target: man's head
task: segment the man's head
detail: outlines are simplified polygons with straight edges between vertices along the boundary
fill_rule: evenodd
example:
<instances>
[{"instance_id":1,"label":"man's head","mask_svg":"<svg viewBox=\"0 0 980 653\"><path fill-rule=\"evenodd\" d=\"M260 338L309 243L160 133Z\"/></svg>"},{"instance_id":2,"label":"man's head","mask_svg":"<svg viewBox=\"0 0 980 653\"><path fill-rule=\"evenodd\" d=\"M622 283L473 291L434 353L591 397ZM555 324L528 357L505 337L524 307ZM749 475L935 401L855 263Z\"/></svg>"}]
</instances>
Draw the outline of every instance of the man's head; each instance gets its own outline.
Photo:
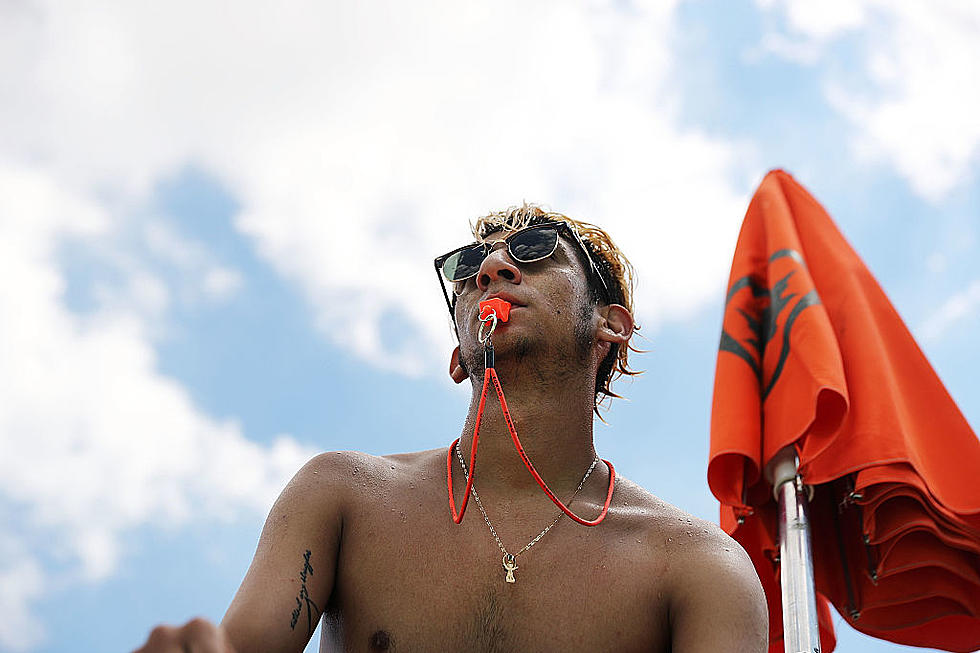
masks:
<instances>
[{"instance_id":1,"label":"man's head","mask_svg":"<svg viewBox=\"0 0 980 653\"><path fill-rule=\"evenodd\" d=\"M493 290L490 277L498 273L505 276L512 283L521 270L531 271L545 269L546 265L535 268L538 262L522 263L521 258L549 257L548 244L526 257L521 248L527 246L529 228L551 223L557 227L532 229L537 238L548 239L539 232L551 233L558 232L559 240L554 258L566 257L584 292L572 317L575 321L575 338L580 348L587 349L598 339L608 342L608 349L599 361L595 382L594 409L607 397L617 397L610 387L612 381L622 375L633 375L638 373L629 367L629 336L634 328L632 320L632 266L605 231L591 224L575 220L557 212L547 212L536 206L525 204L480 217L471 227L477 243L484 243L487 247L471 250L471 267L461 273L469 276L453 285L453 294L446 297L456 321L457 298L468 288L486 294ZM621 331L626 321L625 337L602 337L608 330L605 326L617 321ZM446 263L446 256L437 259L437 268ZM597 329L593 314L602 326ZM454 258L445 266L451 268Z\"/></svg>"}]
</instances>

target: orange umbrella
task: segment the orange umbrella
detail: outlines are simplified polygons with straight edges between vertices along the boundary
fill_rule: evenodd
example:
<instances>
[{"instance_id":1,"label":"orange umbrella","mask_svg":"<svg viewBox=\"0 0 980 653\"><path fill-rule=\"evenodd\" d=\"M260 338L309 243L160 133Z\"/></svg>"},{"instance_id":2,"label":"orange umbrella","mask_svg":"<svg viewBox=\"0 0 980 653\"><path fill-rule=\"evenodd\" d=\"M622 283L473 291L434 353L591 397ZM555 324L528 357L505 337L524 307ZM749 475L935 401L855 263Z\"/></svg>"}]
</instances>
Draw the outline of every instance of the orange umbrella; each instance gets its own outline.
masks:
<instances>
[{"instance_id":1,"label":"orange umbrella","mask_svg":"<svg viewBox=\"0 0 980 653\"><path fill-rule=\"evenodd\" d=\"M772 489L762 471L783 447L793 446L799 458L799 476L812 490L810 509L814 574L823 651L833 651L834 639L826 601L830 601L853 627L872 636L904 644L966 652L980 648L980 443L874 278L815 199L787 173L778 169L767 174L749 205L734 255L717 364L712 415L708 483L721 504L721 525L750 552L766 591L770 609L770 651L782 651L782 623L779 591L778 532Z\"/></svg>"}]
</instances>

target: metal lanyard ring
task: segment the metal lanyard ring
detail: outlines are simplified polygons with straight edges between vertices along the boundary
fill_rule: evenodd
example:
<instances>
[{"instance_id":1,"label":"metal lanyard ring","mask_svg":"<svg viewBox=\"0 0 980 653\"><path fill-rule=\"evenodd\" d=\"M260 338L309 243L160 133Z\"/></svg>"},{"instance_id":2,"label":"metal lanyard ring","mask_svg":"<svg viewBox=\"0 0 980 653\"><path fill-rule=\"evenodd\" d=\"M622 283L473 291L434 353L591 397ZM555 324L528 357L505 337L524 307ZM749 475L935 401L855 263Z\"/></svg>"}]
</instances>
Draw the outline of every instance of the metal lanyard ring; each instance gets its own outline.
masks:
<instances>
[{"instance_id":1,"label":"metal lanyard ring","mask_svg":"<svg viewBox=\"0 0 980 653\"><path fill-rule=\"evenodd\" d=\"M497 317L495 312L490 312L486 318L481 317L481 325L479 330L478 339L481 344L486 344L490 338L497 325ZM485 334L484 331L489 323L489 329Z\"/></svg>"}]
</instances>

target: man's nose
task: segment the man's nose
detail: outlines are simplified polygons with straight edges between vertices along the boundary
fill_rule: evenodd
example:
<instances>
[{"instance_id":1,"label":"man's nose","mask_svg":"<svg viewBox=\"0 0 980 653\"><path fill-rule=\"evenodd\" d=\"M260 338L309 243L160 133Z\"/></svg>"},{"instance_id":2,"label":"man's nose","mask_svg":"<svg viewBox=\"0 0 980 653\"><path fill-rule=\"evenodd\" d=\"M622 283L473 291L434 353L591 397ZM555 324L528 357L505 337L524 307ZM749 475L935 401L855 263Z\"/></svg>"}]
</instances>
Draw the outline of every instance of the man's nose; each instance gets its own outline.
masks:
<instances>
[{"instance_id":1,"label":"man's nose","mask_svg":"<svg viewBox=\"0 0 980 653\"><path fill-rule=\"evenodd\" d=\"M517 284L521 283L521 272L510 257L506 244L501 240L492 245L490 252L481 265L477 278L477 287L485 292L493 281L504 280L510 283Z\"/></svg>"}]
</instances>

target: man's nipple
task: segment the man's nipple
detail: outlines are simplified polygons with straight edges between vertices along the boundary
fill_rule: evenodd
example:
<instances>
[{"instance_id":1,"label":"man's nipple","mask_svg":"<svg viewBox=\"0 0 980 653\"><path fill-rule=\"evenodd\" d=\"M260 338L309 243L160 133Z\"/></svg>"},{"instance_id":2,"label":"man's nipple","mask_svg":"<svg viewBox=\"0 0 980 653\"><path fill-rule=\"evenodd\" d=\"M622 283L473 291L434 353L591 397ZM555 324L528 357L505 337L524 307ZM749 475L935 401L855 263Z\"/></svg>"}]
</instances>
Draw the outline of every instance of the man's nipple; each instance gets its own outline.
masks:
<instances>
[{"instance_id":1,"label":"man's nipple","mask_svg":"<svg viewBox=\"0 0 980 653\"><path fill-rule=\"evenodd\" d=\"M378 630L370 637L370 651L388 651L391 645L391 639L389 634L383 630Z\"/></svg>"}]
</instances>

